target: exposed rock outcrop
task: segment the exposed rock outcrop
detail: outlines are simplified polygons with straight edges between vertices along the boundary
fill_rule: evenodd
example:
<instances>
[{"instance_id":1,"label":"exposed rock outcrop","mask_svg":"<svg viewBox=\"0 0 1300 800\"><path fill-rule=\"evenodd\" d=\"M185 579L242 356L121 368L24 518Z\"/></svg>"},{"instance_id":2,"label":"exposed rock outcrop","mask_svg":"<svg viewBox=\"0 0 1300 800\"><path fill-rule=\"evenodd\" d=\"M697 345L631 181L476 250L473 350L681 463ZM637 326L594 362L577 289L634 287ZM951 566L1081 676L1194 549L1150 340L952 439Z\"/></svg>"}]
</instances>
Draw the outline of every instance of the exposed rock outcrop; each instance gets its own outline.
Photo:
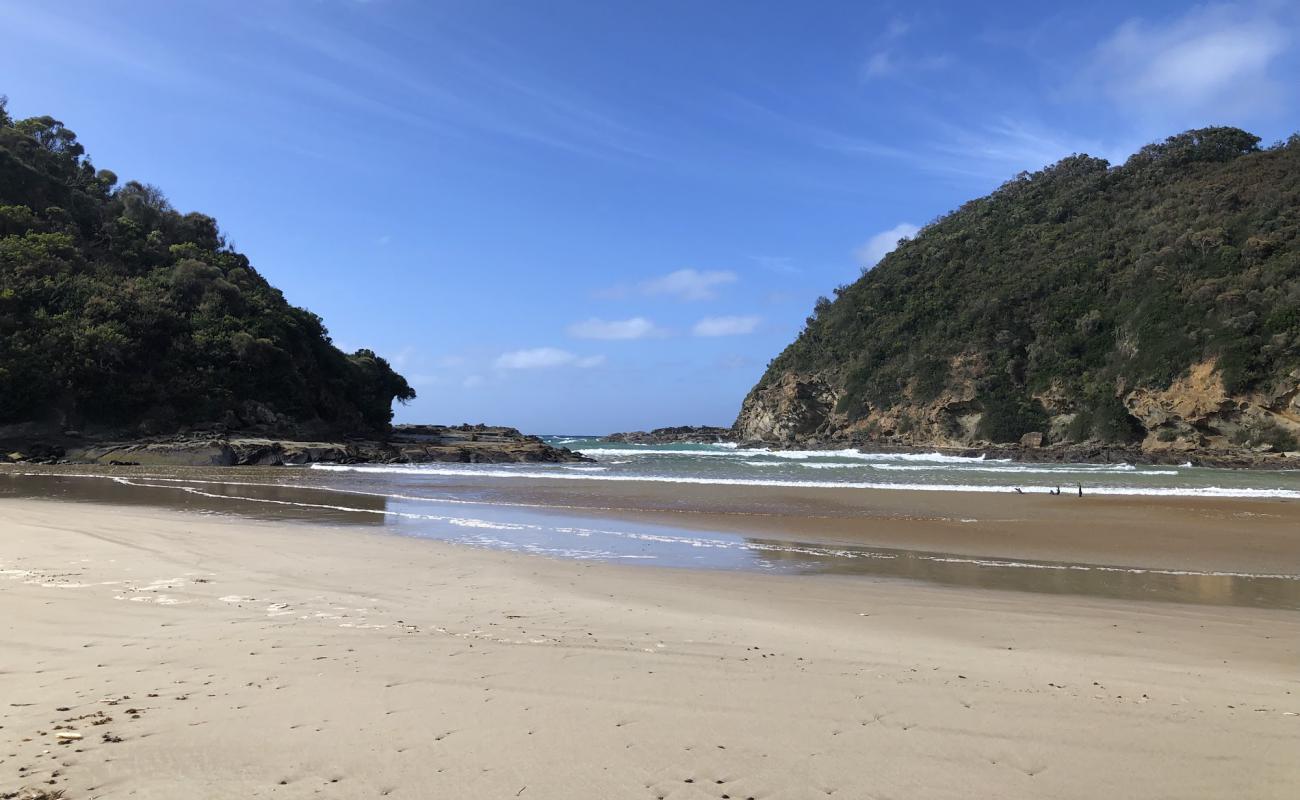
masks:
<instances>
[{"instance_id":1,"label":"exposed rock outcrop","mask_svg":"<svg viewBox=\"0 0 1300 800\"><path fill-rule=\"evenodd\" d=\"M1196 365L1164 390L1138 389L1124 396L1124 405L1146 432L1141 448L1148 451L1195 451L1200 449L1229 450L1244 448L1257 452L1295 450L1300 436L1300 370L1293 371L1268 391L1235 396L1228 392L1215 362L1207 361Z\"/></svg>"},{"instance_id":2,"label":"exposed rock outcrop","mask_svg":"<svg viewBox=\"0 0 1300 800\"><path fill-rule=\"evenodd\" d=\"M649 431L618 432L602 437L601 441L615 443L650 444L689 443L713 443L735 441L736 435L733 429L713 426L676 426L660 428Z\"/></svg>"},{"instance_id":3,"label":"exposed rock outcrop","mask_svg":"<svg viewBox=\"0 0 1300 800\"><path fill-rule=\"evenodd\" d=\"M773 385L755 388L745 400L739 417L734 427L739 438L744 441L763 441L780 443L811 442L815 440L843 438L848 432L843 419L837 419L833 414L838 396L828 382L818 376L791 374L782 375Z\"/></svg>"},{"instance_id":4,"label":"exposed rock outcrop","mask_svg":"<svg viewBox=\"0 0 1300 800\"><path fill-rule=\"evenodd\" d=\"M319 463L419 463L442 462L463 463L578 462L591 460L566 448L550 446L537 437L525 435L513 428L480 425L444 426L422 425L398 425L385 441L361 440L341 442L319 442L208 433L176 436L164 439L86 443L74 440L30 442L0 460L158 466L271 466Z\"/></svg>"},{"instance_id":5,"label":"exposed rock outcrop","mask_svg":"<svg viewBox=\"0 0 1300 800\"><path fill-rule=\"evenodd\" d=\"M396 425L385 445L398 453L397 460L414 463L431 462L495 463L526 462L583 462L593 460L565 448L549 445L536 436L524 435L514 428L467 424L453 427L432 425Z\"/></svg>"},{"instance_id":6,"label":"exposed rock outcrop","mask_svg":"<svg viewBox=\"0 0 1300 800\"><path fill-rule=\"evenodd\" d=\"M1034 396L1046 420L1045 430L1028 432L1011 442L993 442L978 435L984 410L975 388L981 373L977 359L956 359L951 366L952 383L929 402L906 402L883 409L873 408L854 421L835 410L840 394L831 375L788 374L754 389L746 398L734 427L738 441L786 447L869 447L873 449L923 449L975 454L981 452L1036 461L1139 461L1230 466L1282 466L1300 458L1300 370L1292 372L1268 391L1236 396L1227 392L1215 361L1200 362L1164 390L1134 389L1117 398L1143 436L1131 444L1072 439L1068 432L1082 402L1058 385Z\"/></svg>"}]
</instances>

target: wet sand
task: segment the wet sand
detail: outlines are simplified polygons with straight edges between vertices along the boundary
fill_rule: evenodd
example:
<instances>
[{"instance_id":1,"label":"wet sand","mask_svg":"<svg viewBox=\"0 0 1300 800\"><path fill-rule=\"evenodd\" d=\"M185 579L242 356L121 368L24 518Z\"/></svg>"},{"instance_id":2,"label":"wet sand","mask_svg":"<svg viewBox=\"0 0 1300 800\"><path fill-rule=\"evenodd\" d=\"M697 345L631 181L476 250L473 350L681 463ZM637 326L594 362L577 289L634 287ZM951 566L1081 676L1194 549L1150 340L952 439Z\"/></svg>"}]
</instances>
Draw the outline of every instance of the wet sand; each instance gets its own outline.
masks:
<instances>
[{"instance_id":1,"label":"wet sand","mask_svg":"<svg viewBox=\"0 0 1300 800\"><path fill-rule=\"evenodd\" d=\"M1284 499L1015 494L678 484L627 481L510 479L466 475L407 486L387 482L388 475L366 484L361 476L293 468L171 469L40 468L38 478L0 471L0 496L61 498L110 503L140 503L277 518L295 518L364 525L385 525L381 513L418 498L521 509L556 517L638 521L690 531L723 532L780 541L1061 563L1265 575L1300 575L1300 501ZM138 487L132 493L107 479L117 476L148 484L150 475L164 478L153 489ZM186 494L179 486L192 479L203 491L231 496L227 502ZM333 508L293 508L292 503L320 503ZM102 480L73 480L68 474L91 474Z\"/></svg>"},{"instance_id":2,"label":"wet sand","mask_svg":"<svg viewBox=\"0 0 1300 800\"><path fill-rule=\"evenodd\" d=\"M1049 495L732 486L567 480L553 481L478 478L472 482L449 480L437 488L445 492L472 492L486 502L521 502L615 518L641 519L696 530L714 530L822 543L920 550L977 556L1172 569L1300 575L1300 502L1290 500Z\"/></svg>"},{"instance_id":3,"label":"wet sand","mask_svg":"<svg viewBox=\"0 0 1300 800\"><path fill-rule=\"evenodd\" d=\"M645 568L540 558L385 535L379 529L324 527L132 507L0 498L0 792L26 786L67 789L69 798L136 796L651 798L998 797L1293 797L1300 780L1300 614L1290 611L1040 596L892 581Z\"/></svg>"}]
</instances>

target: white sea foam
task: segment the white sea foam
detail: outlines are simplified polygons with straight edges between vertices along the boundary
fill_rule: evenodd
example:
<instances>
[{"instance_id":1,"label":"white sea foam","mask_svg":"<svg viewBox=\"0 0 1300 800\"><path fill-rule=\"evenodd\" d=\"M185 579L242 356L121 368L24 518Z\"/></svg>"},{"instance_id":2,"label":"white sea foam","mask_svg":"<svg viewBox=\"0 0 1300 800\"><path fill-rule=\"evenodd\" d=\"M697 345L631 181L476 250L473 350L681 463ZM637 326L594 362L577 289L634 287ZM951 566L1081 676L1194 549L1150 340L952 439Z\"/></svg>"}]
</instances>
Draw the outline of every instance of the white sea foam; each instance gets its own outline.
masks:
<instances>
[{"instance_id":1,"label":"white sea foam","mask_svg":"<svg viewBox=\"0 0 1300 800\"><path fill-rule=\"evenodd\" d=\"M790 460L827 459L836 458L870 462L877 461L910 461L940 464L993 463L1010 463L1010 459L987 459L982 455L975 457L950 455L936 452L926 453L870 453L851 449L829 450L774 450L766 448L727 448L722 445L707 445L718 449L677 449L648 447L642 448L588 448L577 450L581 454L598 458L602 456L693 456L718 458L745 457L757 457Z\"/></svg>"},{"instance_id":2,"label":"white sea foam","mask_svg":"<svg viewBox=\"0 0 1300 800\"><path fill-rule=\"evenodd\" d=\"M1027 493L1047 493L1049 487L1019 487L1013 484L984 485L929 483L804 481L749 478L734 478L584 474L496 469L453 468L427 465L345 465L313 464L310 468L331 471L391 474L557 480L583 480L621 482L642 482L679 484L842 489L871 489L913 491L985 493L1006 493L1021 488ZM1300 490L1275 488L1219 487L1159 487L1091 486L1084 490L1091 495L1252 498L1300 499Z\"/></svg>"},{"instance_id":3,"label":"white sea foam","mask_svg":"<svg viewBox=\"0 0 1300 800\"><path fill-rule=\"evenodd\" d=\"M678 456L733 457L735 453L728 450L676 449L652 448L593 448L578 449L576 452L590 457L609 456Z\"/></svg>"},{"instance_id":4,"label":"white sea foam","mask_svg":"<svg viewBox=\"0 0 1300 800\"><path fill-rule=\"evenodd\" d=\"M830 450L774 450L763 448L753 448L738 451L743 454L794 460L837 458L852 459L862 461L910 461L943 464L961 464L987 462L996 463L1010 463L1010 459L988 459L983 455L973 457L952 455L935 452L925 453L879 453L863 452L852 449Z\"/></svg>"},{"instance_id":5,"label":"white sea foam","mask_svg":"<svg viewBox=\"0 0 1300 800\"><path fill-rule=\"evenodd\" d=\"M818 462L799 461L792 465L778 461L743 461L744 465L756 467L773 467L796 466L808 469L847 469L907 472L924 472L942 474L975 473L1072 475L1079 474L1115 474L1149 476L1172 476L1180 473L1169 470L1151 470L1139 472L1131 465L1086 466L1074 465L1053 467L1049 466L1028 466L998 463L994 466L982 466L980 461L975 464L917 464Z\"/></svg>"},{"instance_id":6,"label":"white sea foam","mask_svg":"<svg viewBox=\"0 0 1300 800\"><path fill-rule=\"evenodd\" d=\"M952 465L942 468L928 466L885 464L865 465L870 469L890 471L934 471L939 468L955 473L983 472L1009 474L1094 475L1153 476L1172 476L1180 474L1177 470L1138 470L1131 465L1107 465L1103 466L1073 465L1055 467L1012 465L991 467L960 465ZM806 467L825 466L813 464L800 464ZM854 465L824 465L828 466L856 466Z\"/></svg>"}]
</instances>

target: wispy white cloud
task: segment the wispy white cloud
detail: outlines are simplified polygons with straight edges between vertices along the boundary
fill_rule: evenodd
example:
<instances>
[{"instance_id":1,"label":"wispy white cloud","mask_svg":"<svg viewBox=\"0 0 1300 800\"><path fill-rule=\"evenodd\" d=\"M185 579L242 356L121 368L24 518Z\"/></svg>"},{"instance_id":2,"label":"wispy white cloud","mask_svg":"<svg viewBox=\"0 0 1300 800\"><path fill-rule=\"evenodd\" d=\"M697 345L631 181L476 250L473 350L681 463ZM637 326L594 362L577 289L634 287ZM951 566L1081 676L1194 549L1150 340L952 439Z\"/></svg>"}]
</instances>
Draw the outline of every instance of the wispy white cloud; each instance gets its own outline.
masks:
<instances>
[{"instance_id":1,"label":"wispy white cloud","mask_svg":"<svg viewBox=\"0 0 1300 800\"><path fill-rule=\"evenodd\" d=\"M449 18L438 28L392 26L380 15L352 31L320 22L317 15L272 5L243 20L250 29L276 36L287 47L312 56L314 62L297 74L281 75L281 65L263 65L276 80L292 79L293 88L383 115L396 122L467 142L484 133L602 160L654 160L652 137L640 127L619 117L611 98L585 95L571 84L548 75L548 64L528 61L525 50L492 39L482 30L459 27ZM416 50L437 55L439 70L413 71L402 50ZM376 78L392 89L383 100L362 87L356 76ZM378 28L391 37L381 46L371 33Z\"/></svg>"},{"instance_id":2,"label":"wispy white cloud","mask_svg":"<svg viewBox=\"0 0 1300 800\"><path fill-rule=\"evenodd\" d=\"M949 66L953 60L951 56L945 53L916 55L905 46L904 40L912 29L912 24L896 17L889 22L875 40L871 51L860 69L860 79L867 81L919 72L939 70Z\"/></svg>"},{"instance_id":3,"label":"wispy white cloud","mask_svg":"<svg viewBox=\"0 0 1300 800\"><path fill-rule=\"evenodd\" d=\"M794 259L783 256L751 256L752 260L765 269L774 273L786 275L794 275L799 274L803 271L794 264Z\"/></svg>"},{"instance_id":4,"label":"wispy white cloud","mask_svg":"<svg viewBox=\"0 0 1300 800\"><path fill-rule=\"evenodd\" d=\"M464 378L461 383L463 389L473 389L481 386L486 382L483 376L477 374L473 374Z\"/></svg>"},{"instance_id":5,"label":"wispy white cloud","mask_svg":"<svg viewBox=\"0 0 1300 800\"><path fill-rule=\"evenodd\" d=\"M1124 157L1145 142L1135 142L1134 148L1104 147L1099 143L1054 131L1032 120L1005 116L981 125L960 126L943 116L929 115L922 119L925 128L934 132L934 139L916 141L905 147L888 144L850 130L815 124L747 99L732 96L729 106L807 146L849 158L891 161L921 172L992 181L1007 180L1020 171L1039 169L1073 153L1084 152L1108 158L1117 153Z\"/></svg>"},{"instance_id":6,"label":"wispy white cloud","mask_svg":"<svg viewBox=\"0 0 1300 800\"><path fill-rule=\"evenodd\" d=\"M894 250L901 239L910 239L920 230L919 226L906 222L902 222L892 228L874 235L863 245L856 250L855 254L861 266L865 268L872 268L886 255Z\"/></svg>"},{"instance_id":7,"label":"wispy white cloud","mask_svg":"<svg viewBox=\"0 0 1300 800\"><path fill-rule=\"evenodd\" d=\"M1279 87L1271 68L1294 41L1294 20L1281 19L1277 12L1288 4L1260 3L1203 5L1172 21L1154 22L1141 19L1129 19L1096 48L1089 80L1097 80L1120 106L1140 117L1174 116L1186 112L1217 115L1250 113L1265 110L1275 100Z\"/></svg>"},{"instance_id":8,"label":"wispy white cloud","mask_svg":"<svg viewBox=\"0 0 1300 800\"><path fill-rule=\"evenodd\" d=\"M524 369L542 369L562 367L590 368L604 363L604 356L600 355L582 357L562 349L551 347L539 347L508 352L501 355L494 361L494 366L499 369L517 370Z\"/></svg>"},{"instance_id":9,"label":"wispy white cloud","mask_svg":"<svg viewBox=\"0 0 1300 800\"><path fill-rule=\"evenodd\" d=\"M387 358L391 365L399 369L405 368L411 364L413 359L417 354L413 346L408 345L404 347L399 351L393 354Z\"/></svg>"},{"instance_id":10,"label":"wispy white cloud","mask_svg":"<svg viewBox=\"0 0 1300 800\"><path fill-rule=\"evenodd\" d=\"M638 287L642 293L648 295L669 295L685 301L694 301L710 299L716 296L718 287L736 282L739 277L732 271L702 271L688 268L675 271L661 277L641 283Z\"/></svg>"},{"instance_id":11,"label":"wispy white cloud","mask_svg":"<svg viewBox=\"0 0 1300 800\"><path fill-rule=\"evenodd\" d=\"M777 132L786 137L825 151L846 155L908 161L915 158L914 152L853 133L847 133L834 127L811 122L806 114L784 112L752 98L735 93L725 93L720 97L717 105L731 115L744 121L746 125L759 125L764 130Z\"/></svg>"},{"instance_id":12,"label":"wispy white cloud","mask_svg":"<svg viewBox=\"0 0 1300 800\"><path fill-rule=\"evenodd\" d=\"M754 332L761 321L759 316L719 316L717 317L706 317L697 322L692 328L692 332L695 336L706 337L718 337L750 334Z\"/></svg>"},{"instance_id":13,"label":"wispy white cloud","mask_svg":"<svg viewBox=\"0 0 1300 800\"><path fill-rule=\"evenodd\" d=\"M918 165L927 171L945 173L989 180L1004 181L1023 171L1034 171L1050 165L1071 154L1084 153L1116 162L1121 161L1145 142L1135 138L1120 142L1107 142L1082 138L1044 126L1036 120L1003 116L981 125L962 127L937 118L931 119L930 124L940 137L918 152L924 156Z\"/></svg>"},{"instance_id":14,"label":"wispy white cloud","mask_svg":"<svg viewBox=\"0 0 1300 800\"><path fill-rule=\"evenodd\" d=\"M869 57L863 68L863 76L868 79L883 77L891 74L896 71L898 67L891 53L887 50L882 50L874 53Z\"/></svg>"},{"instance_id":15,"label":"wispy white cloud","mask_svg":"<svg viewBox=\"0 0 1300 800\"><path fill-rule=\"evenodd\" d=\"M665 331L655 326L653 322L643 317L635 317L624 320L605 320L593 318L571 324L566 331L573 338L608 340L631 340L666 335Z\"/></svg>"},{"instance_id":16,"label":"wispy white cloud","mask_svg":"<svg viewBox=\"0 0 1300 800\"><path fill-rule=\"evenodd\" d=\"M203 71L194 69L165 42L141 33L138 29L122 22L120 14L104 14L91 19L89 14L68 13L47 4L31 3L0 3L0 27L9 38L21 38L43 42L54 58L61 51L69 56L96 61L97 65L129 74L134 78L156 85L172 88L182 87L188 92L215 92L222 88Z\"/></svg>"},{"instance_id":17,"label":"wispy white cloud","mask_svg":"<svg viewBox=\"0 0 1300 800\"><path fill-rule=\"evenodd\" d=\"M670 297L683 301L696 301L712 299L717 296L719 287L737 282L740 278L735 272L722 270L699 270L687 268L635 284L621 284L596 290L592 294L596 299L611 300L623 300L633 295Z\"/></svg>"}]
</instances>

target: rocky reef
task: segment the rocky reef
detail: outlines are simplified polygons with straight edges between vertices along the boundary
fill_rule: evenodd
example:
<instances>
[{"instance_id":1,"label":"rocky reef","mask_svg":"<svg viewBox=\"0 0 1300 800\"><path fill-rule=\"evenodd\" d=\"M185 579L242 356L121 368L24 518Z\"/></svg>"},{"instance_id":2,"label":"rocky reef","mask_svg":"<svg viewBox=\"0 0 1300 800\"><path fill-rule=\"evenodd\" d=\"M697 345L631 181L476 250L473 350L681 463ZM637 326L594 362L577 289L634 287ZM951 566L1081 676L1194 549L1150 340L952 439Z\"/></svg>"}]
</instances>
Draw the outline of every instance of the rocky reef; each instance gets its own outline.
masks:
<instances>
[{"instance_id":1,"label":"rocky reef","mask_svg":"<svg viewBox=\"0 0 1300 800\"><path fill-rule=\"evenodd\" d=\"M167 437L117 441L85 441L77 432L4 440L0 461L54 463L93 463L109 465L186 466L298 465L316 463L550 463L587 461L591 460L566 448L550 446L535 436L524 435L515 428L467 424L458 426L424 425L397 425L384 440L309 441L213 431L198 431Z\"/></svg>"},{"instance_id":2,"label":"rocky reef","mask_svg":"<svg viewBox=\"0 0 1300 800\"><path fill-rule=\"evenodd\" d=\"M712 426L676 426L659 428L649 431L637 431L613 433L602 438L602 442L641 444L696 443L711 443L736 441L735 429Z\"/></svg>"}]
</instances>

